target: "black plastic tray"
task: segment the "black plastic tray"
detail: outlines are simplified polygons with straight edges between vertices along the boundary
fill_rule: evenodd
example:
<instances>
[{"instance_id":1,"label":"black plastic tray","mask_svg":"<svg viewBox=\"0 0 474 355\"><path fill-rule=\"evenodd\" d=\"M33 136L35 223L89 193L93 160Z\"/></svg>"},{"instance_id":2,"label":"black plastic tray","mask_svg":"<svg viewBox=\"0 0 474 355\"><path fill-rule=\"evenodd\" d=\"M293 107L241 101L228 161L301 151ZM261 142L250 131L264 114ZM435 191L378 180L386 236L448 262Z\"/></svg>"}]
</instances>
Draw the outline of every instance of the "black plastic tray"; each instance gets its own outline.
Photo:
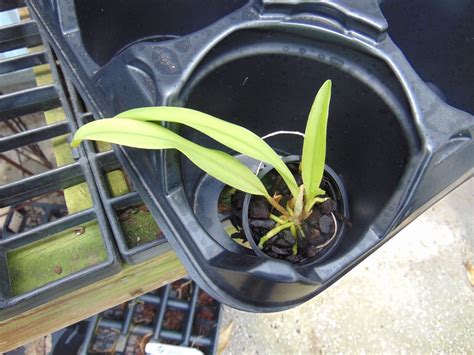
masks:
<instances>
[{"instance_id":1,"label":"black plastic tray","mask_svg":"<svg viewBox=\"0 0 474 355\"><path fill-rule=\"evenodd\" d=\"M86 156L85 148L81 147L73 152L77 159L74 163L53 169L0 186L0 207L19 205L26 201L55 190L61 190L85 182L93 202L93 208L88 208L56 220L47 222L19 233L0 233L0 321L98 280L112 275L120 270L120 263L112 241L112 236ZM78 228L88 221L97 221L101 238L106 256L105 260L26 292L12 294L8 256L9 252L47 238L70 228ZM66 100L61 82L61 69L57 66L47 45L40 51L6 59L0 60L0 74L6 74L44 64L49 63L55 80L54 84L33 88L23 89L0 96L0 119L2 123L20 116L59 107ZM25 130L0 139L0 153L63 135L74 131L77 127L72 117L66 110L66 120L45 126ZM36 24L32 20L0 28L0 51L6 51L18 48L40 45L41 41ZM24 5L22 1L8 2L0 4L0 11Z\"/></svg>"},{"instance_id":2,"label":"black plastic tray","mask_svg":"<svg viewBox=\"0 0 474 355\"><path fill-rule=\"evenodd\" d=\"M422 79L426 81L448 104L474 114L474 70L470 53L474 53L474 39L471 35L474 31L474 22L471 17L474 12L474 2L470 0L458 0L454 2L448 2L441 0L384 0L381 4L381 9L389 24L389 33L395 42L401 49Z\"/></svg>"},{"instance_id":3,"label":"black plastic tray","mask_svg":"<svg viewBox=\"0 0 474 355\"><path fill-rule=\"evenodd\" d=\"M133 338L146 336L149 341L198 348L206 354L216 354L219 332L221 312L221 307L219 303L211 298L193 282L188 279L182 279L116 307L112 308L89 319L89 324L79 354L117 353L132 354L137 353L136 349L131 347L131 341L136 342ZM203 321L198 314L203 308L206 313L206 317L212 316L213 320ZM204 305L200 304L200 298L210 304ZM181 322L181 330L176 322ZM180 290L178 285L185 285ZM184 291L189 295L184 297Z\"/></svg>"},{"instance_id":4,"label":"black plastic tray","mask_svg":"<svg viewBox=\"0 0 474 355\"><path fill-rule=\"evenodd\" d=\"M154 152L114 147L119 159L193 279L215 298L234 307L251 311L274 311L290 308L314 296L329 286L415 218L431 204L472 175L474 120L471 115L446 104L434 89L420 78L387 33L388 24L375 0L288 1L264 0L203 3L180 1L172 6L166 1L123 3L100 1L91 4L85 1L28 0L29 5L66 70L74 74L72 80L95 117L109 117L132 107L156 105L179 105L199 109L243 125L261 135L278 130L302 130L316 89L329 77L334 81L329 125L327 162L341 178L348 193L352 226L344 236L338 249L328 261L311 268L296 267L283 262L264 260L228 240L221 225L215 208L222 185L205 175L174 151ZM300 142L280 140L270 143L288 154L300 154ZM176 127L184 136L213 147L218 146L189 130ZM194 13L190 21L182 22L184 13ZM211 211L210 215L199 215L202 210Z\"/></svg>"}]
</instances>

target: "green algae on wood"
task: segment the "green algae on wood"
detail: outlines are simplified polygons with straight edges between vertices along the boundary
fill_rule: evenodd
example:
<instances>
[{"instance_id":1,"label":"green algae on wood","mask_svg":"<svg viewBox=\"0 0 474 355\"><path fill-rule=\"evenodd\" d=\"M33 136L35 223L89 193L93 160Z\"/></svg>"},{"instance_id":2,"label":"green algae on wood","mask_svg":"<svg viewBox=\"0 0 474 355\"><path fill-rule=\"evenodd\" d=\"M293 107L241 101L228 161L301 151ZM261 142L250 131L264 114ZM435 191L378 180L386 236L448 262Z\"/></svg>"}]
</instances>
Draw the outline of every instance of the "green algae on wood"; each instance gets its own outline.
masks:
<instances>
[{"instance_id":1,"label":"green algae on wood","mask_svg":"<svg viewBox=\"0 0 474 355\"><path fill-rule=\"evenodd\" d=\"M121 196L129 192L129 188L125 178L125 175L121 169L111 171L106 174L106 180L107 186L112 197L116 197Z\"/></svg>"},{"instance_id":2,"label":"green algae on wood","mask_svg":"<svg viewBox=\"0 0 474 355\"><path fill-rule=\"evenodd\" d=\"M152 242L163 237L162 233L149 211L144 206L139 208L135 207L130 207L119 212L119 217L120 223L127 238L126 237L127 247L132 248L144 244Z\"/></svg>"},{"instance_id":3,"label":"green algae on wood","mask_svg":"<svg viewBox=\"0 0 474 355\"><path fill-rule=\"evenodd\" d=\"M68 209L68 213L71 214L93 207L93 202L86 183L85 182L70 187L63 190L66 204ZM58 167L69 165L75 162L67 139L68 135L64 135L52 138L53 151L56 161ZM65 120L65 111L61 108L57 108L44 112L45 119L47 124L53 124ZM37 76L37 82L39 83L43 81ZM52 75L43 74L44 78ZM50 82L47 77L44 82Z\"/></svg>"},{"instance_id":4,"label":"green algae on wood","mask_svg":"<svg viewBox=\"0 0 474 355\"><path fill-rule=\"evenodd\" d=\"M103 242L98 222L92 221L64 231L47 238L14 250L8 252L7 257L13 295L19 295L40 287L50 282L61 278L89 267L106 261L107 257L105 246Z\"/></svg>"}]
</instances>

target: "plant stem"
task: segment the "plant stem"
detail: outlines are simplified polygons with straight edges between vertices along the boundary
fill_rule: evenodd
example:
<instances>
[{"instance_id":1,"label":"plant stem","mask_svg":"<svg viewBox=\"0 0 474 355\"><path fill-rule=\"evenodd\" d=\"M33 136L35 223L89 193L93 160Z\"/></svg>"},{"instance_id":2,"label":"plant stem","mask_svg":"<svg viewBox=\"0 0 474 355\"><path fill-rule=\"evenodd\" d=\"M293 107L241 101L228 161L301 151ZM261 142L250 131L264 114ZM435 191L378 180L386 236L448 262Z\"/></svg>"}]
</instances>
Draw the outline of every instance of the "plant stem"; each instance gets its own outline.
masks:
<instances>
[{"instance_id":1,"label":"plant stem","mask_svg":"<svg viewBox=\"0 0 474 355\"><path fill-rule=\"evenodd\" d=\"M276 223L281 225L282 224L286 223L286 221L272 214L270 214L269 217L271 219L276 222Z\"/></svg>"},{"instance_id":2,"label":"plant stem","mask_svg":"<svg viewBox=\"0 0 474 355\"><path fill-rule=\"evenodd\" d=\"M304 185L301 185L299 189L299 194L295 202L294 209L293 207L294 215L295 215L299 218L303 210L304 206L304 197L305 193Z\"/></svg>"},{"instance_id":3,"label":"plant stem","mask_svg":"<svg viewBox=\"0 0 474 355\"><path fill-rule=\"evenodd\" d=\"M296 226L301 235L301 236L305 238L306 236L302 227L300 226L302 225L298 225Z\"/></svg>"},{"instance_id":4,"label":"plant stem","mask_svg":"<svg viewBox=\"0 0 474 355\"><path fill-rule=\"evenodd\" d=\"M277 202L271 197L272 196L267 195L265 197L272 207L273 207L277 210L283 215L288 216L288 214L286 210Z\"/></svg>"},{"instance_id":5,"label":"plant stem","mask_svg":"<svg viewBox=\"0 0 474 355\"><path fill-rule=\"evenodd\" d=\"M298 244L296 237L295 239L295 243L292 248L292 254L295 255L297 254Z\"/></svg>"},{"instance_id":6,"label":"plant stem","mask_svg":"<svg viewBox=\"0 0 474 355\"><path fill-rule=\"evenodd\" d=\"M322 203L328 200L330 198L328 197L315 197L313 200L306 204L305 208L305 212L308 214L316 203Z\"/></svg>"},{"instance_id":7,"label":"plant stem","mask_svg":"<svg viewBox=\"0 0 474 355\"><path fill-rule=\"evenodd\" d=\"M295 224L292 222L288 222L276 227L271 230L264 236L260 239L258 246L259 248L263 248L263 245L270 239L285 229L290 227Z\"/></svg>"},{"instance_id":8,"label":"plant stem","mask_svg":"<svg viewBox=\"0 0 474 355\"><path fill-rule=\"evenodd\" d=\"M293 225L291 226L290 227L291 233L293 237L295 242L292 248L292 254L295 255L297 254L298 242L297 231L297 227L299 227L300 226Z\"/></svg>"},{"instance_id":9,"label":"plant stem","mask_svg":"<svg viewBox=\"0 0 474 355\"><path fill-rule=\"evenodd\" d=\"M293 225L289 227L291 228L290 229L291 233L295 240L296 241L297 236L296 227L297 226Z\"/></svg>"}]
</instances>

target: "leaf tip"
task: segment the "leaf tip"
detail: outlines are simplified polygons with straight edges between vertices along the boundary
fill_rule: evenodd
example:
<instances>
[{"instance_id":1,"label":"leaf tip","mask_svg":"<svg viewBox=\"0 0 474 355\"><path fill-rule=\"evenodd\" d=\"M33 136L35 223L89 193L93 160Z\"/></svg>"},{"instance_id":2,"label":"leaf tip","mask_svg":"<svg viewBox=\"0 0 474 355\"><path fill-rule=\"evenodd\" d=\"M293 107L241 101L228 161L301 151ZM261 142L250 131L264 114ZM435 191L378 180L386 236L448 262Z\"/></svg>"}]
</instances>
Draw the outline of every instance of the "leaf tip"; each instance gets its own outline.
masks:
<instances>
[{"instance_id":1,"label":"leaf tip","mask_svg":"<svg viewBox=\"0 0 474 355\"><path fill-rule=\"evenodd\" d=\"M80 139L73 139L71 143L70 144L71 147L74 148L78 147L80 144L82 140Z\"/></svg>"},{"instance_id":2,"label":"leaf tip","mask_svg":"<svg viewBox=\"0 0 474 355\"><path fill-rule=\"evenodd\" d=\"M72 141L71 140L70 145L73 149L74 148L78 147L83 140L83 138L81 138L78 136L78 132L82 129L79 129L74 135Z\"/></svg>"},{"instance_id":3,"label":"leaf tip","mask_svg":"<svg viewBox=\"0 0 474 355\"><path fill-rule=\"evenodd\" d=\"M324 88L328 88L330 91L332 87L332 80L328 79L327 79L322 86Z\"/></svg>"}]
</instances>

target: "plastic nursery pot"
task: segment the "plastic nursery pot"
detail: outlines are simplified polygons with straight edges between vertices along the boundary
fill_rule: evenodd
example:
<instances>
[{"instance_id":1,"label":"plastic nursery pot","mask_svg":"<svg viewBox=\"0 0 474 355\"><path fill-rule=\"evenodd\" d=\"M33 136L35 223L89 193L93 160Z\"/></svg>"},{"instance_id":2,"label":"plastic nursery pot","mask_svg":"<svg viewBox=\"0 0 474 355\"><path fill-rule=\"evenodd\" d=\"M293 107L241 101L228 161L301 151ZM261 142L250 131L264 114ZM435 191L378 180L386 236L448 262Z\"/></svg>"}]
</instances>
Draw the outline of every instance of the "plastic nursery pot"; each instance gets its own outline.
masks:
<instances>
[{"instance_id":1,"label":"plastic nursery pot","mask_svg":"<svg viewBox=\"0 0 474 355\"><path fill-rule=\"evenodd\" d=\"M331 214L334 220L335 226L333 233L329 237L328 244L320 249L315 256L305 259L298 263L310 267L327 260L339 245L343 237L346 227L345 221L349 220L349 206L345 190L341 180L334 171L326 165L323 177L323 181L324 189L330 198L337 203L336 212L339 218L335 217L334 213ZM254 195L246 194L242 206L242 225L246 238L253 250L258 256L273 259L258 246L249 224L249 211ZM259 177L262 179L275 170L269 165L259 173ZM289 156L282 159L287 163L298 163L301 161L300 156Z\"/></svg>"},{"instance_id":2,"label":"plastic nursery pot","mask_svg":"<svg viewBox=\"0 0 474 355\"><path fill-rule=\"evenodd\" d=\"M163 152L114 147L118 157L170 243L194 280L213 297L230 306L249 311L277 311L293 307L317 295L392 237L433 203L472 174L474 150L474 121L471 115L447 104L418 75L392 40L387 23L375 0L279 1L266 0L216 1L216 7L200 6L201 2L186 1L184 10L194 14L190 22L181 22L183 8L170 6L163 0L132 2L99 1L96 5L85 5L83 1L28 0L32 16L38 19L43 33L51 43L63 67L96 117L110 117L133 107L169 105L194 108L241 125L262 136L277 129L303 131L316 89L328 78L333 82L327 145L327 162L343 180L350 204L351 222L337 248L328 258L311 267L304 267L260 256L230 239L221 224L217 203L224 185L207 176L175 151ZM274 141L271 146L290 155L301 153L299 142L290 139ZM223 148L189 129L171 125L185 137L212 148Z\"/></svg>"}]
</instances>

